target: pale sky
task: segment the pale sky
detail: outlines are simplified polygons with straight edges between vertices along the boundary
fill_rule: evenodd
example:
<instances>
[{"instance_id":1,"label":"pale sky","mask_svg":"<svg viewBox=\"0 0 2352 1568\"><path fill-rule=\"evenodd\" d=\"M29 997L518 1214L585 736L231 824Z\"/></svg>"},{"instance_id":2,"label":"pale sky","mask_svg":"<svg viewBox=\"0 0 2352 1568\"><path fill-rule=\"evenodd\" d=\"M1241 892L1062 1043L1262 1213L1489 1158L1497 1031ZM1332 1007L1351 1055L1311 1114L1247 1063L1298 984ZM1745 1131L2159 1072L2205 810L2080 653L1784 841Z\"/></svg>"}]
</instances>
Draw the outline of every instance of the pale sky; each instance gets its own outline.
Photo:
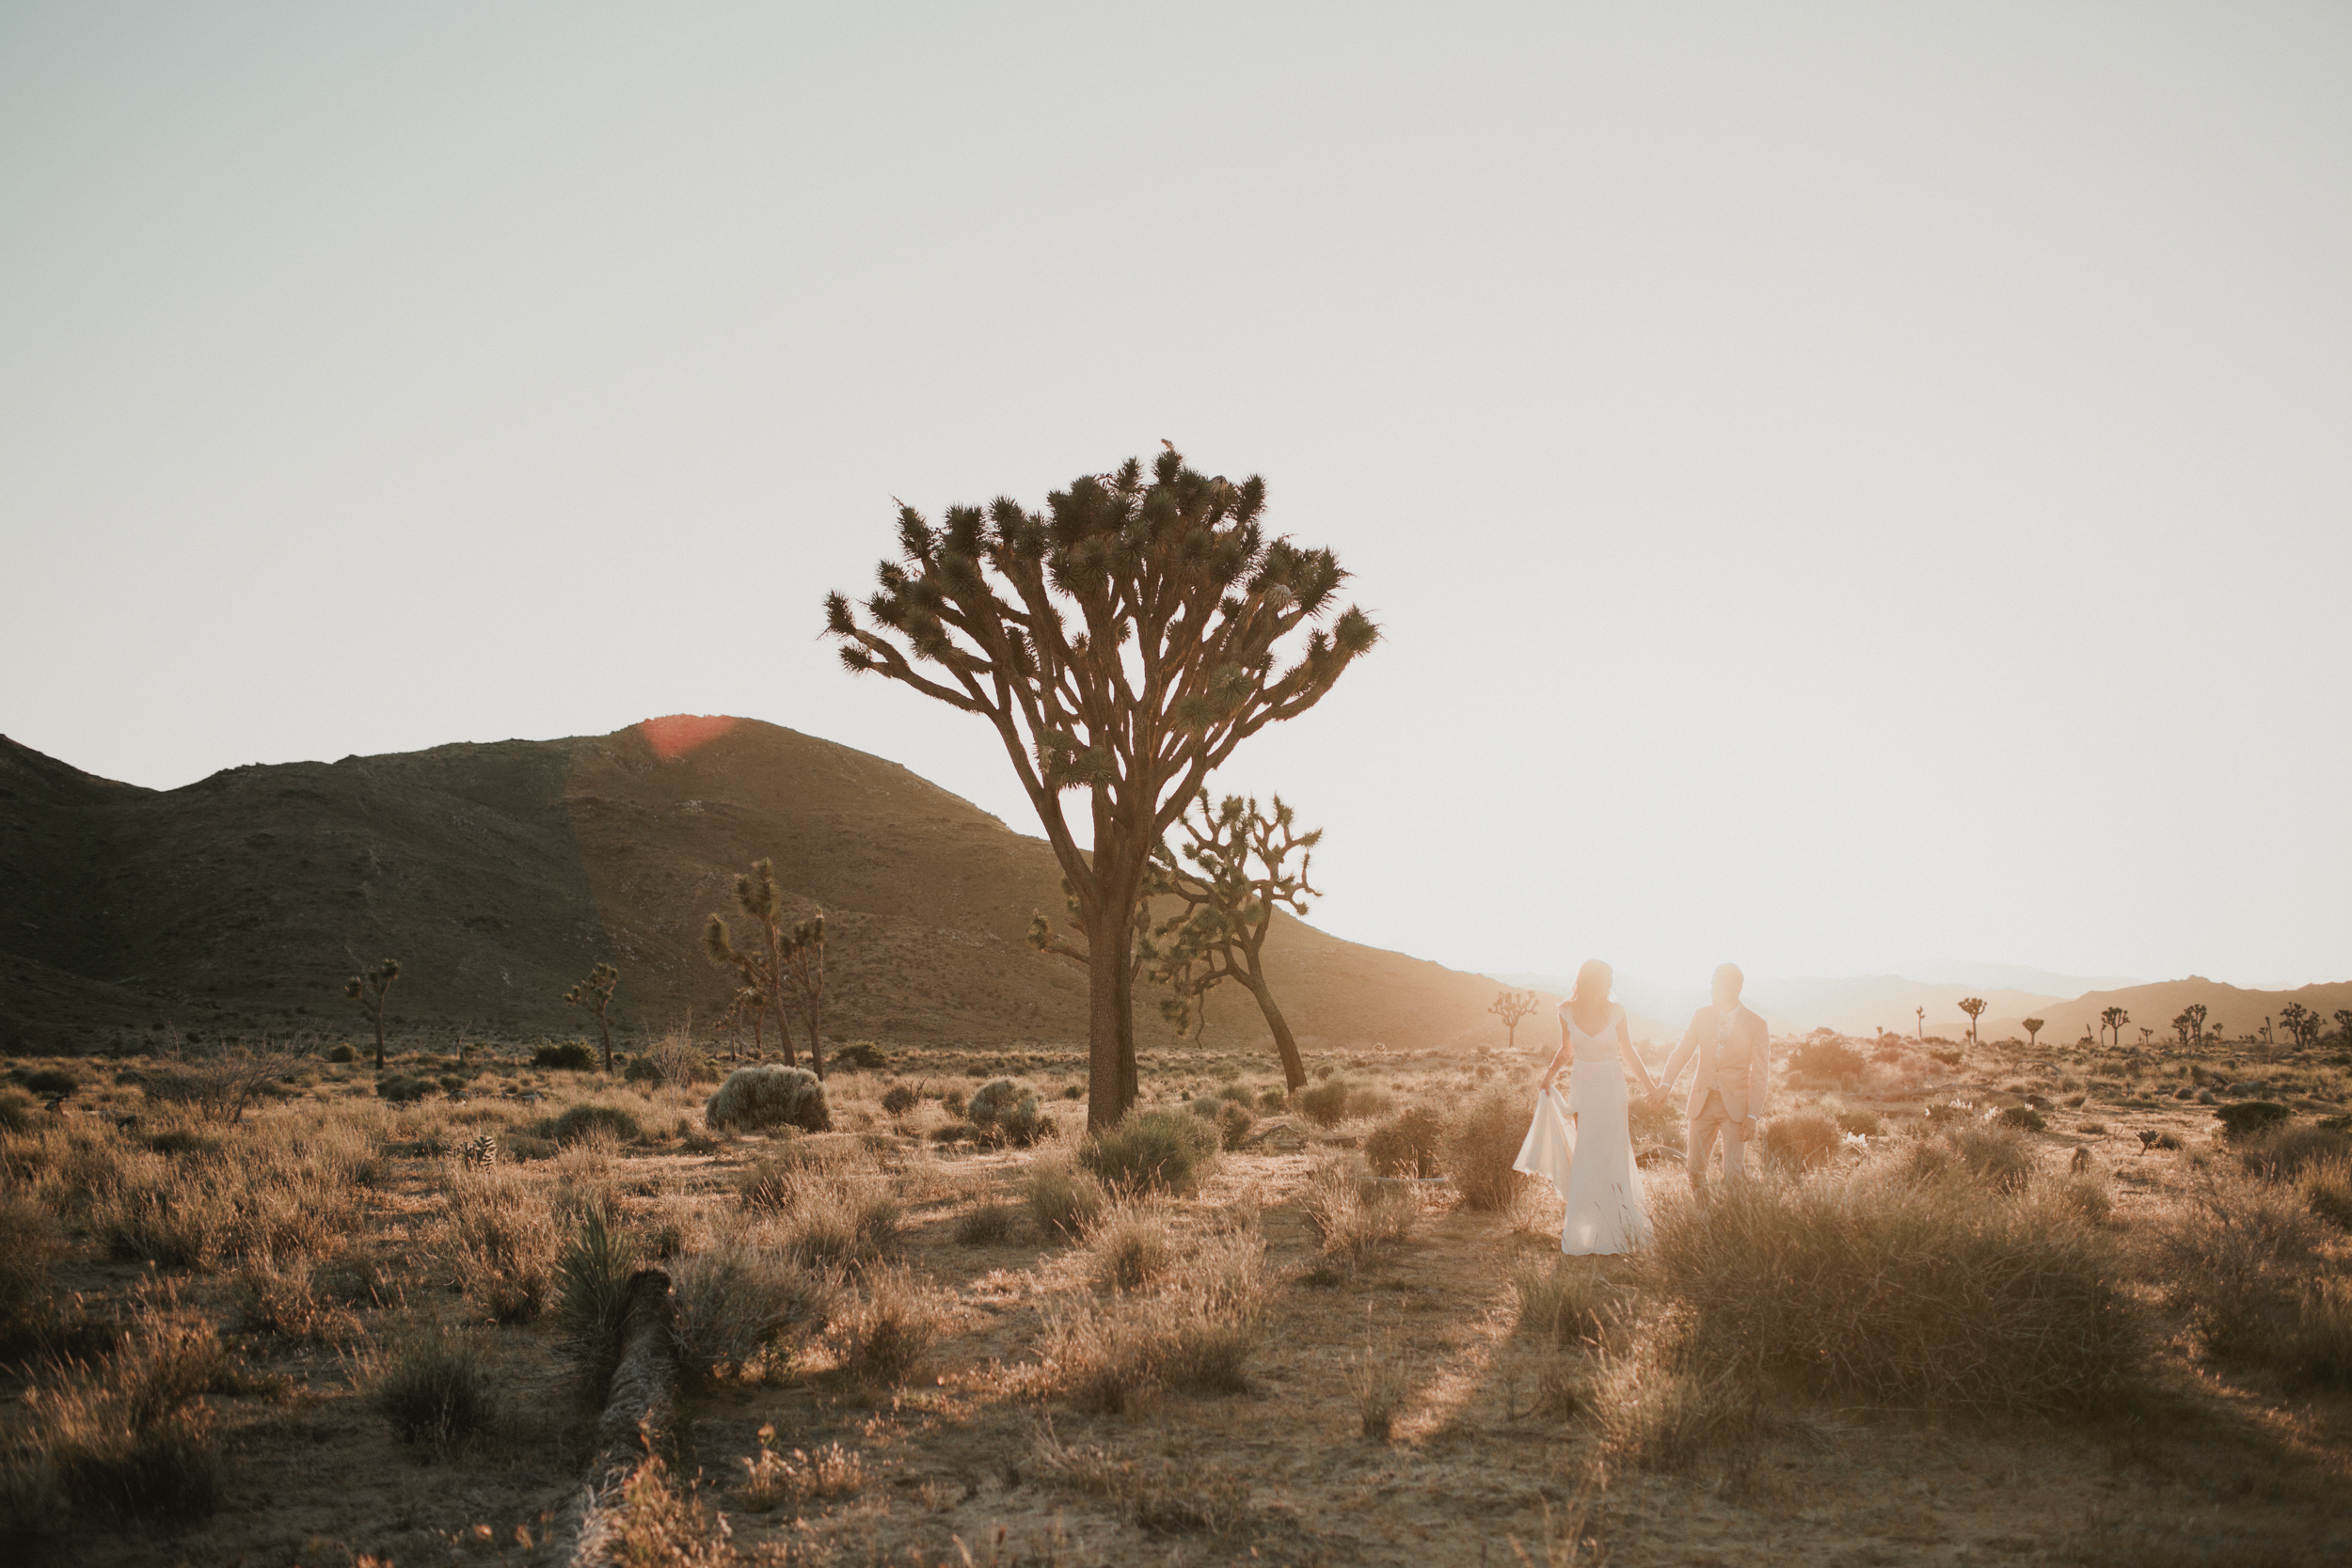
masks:
<instances>
[{"instance_id":1,"label":"pale sky","mask_svg":"<svg viewBox=\"0 0 2352 1568\"><path fill-rule=\"evenodd\" d=\"M1565 973L1589 955L1659 981L1693 984L1724 957L1758 974L1917 971L1942 958L2267 985L2352 977L2348 584L2352 556L2352 8L2337 4L1371 7L107 6L0 7L0 731L94 772L168 788L229 766L602 731L667 711L748 714L888 756L1035 832L992 733L898 689L841 674L818 632L825 590L864 591L892 539L892 504L1024 499L1173 439L1203 471L1266 476L1273 528L1338 550L1387 640L1318 710L1242 752L1232 784L1280 789L1327 833L1319 925L1465 968Z\"/></svg>"}]
</instances>

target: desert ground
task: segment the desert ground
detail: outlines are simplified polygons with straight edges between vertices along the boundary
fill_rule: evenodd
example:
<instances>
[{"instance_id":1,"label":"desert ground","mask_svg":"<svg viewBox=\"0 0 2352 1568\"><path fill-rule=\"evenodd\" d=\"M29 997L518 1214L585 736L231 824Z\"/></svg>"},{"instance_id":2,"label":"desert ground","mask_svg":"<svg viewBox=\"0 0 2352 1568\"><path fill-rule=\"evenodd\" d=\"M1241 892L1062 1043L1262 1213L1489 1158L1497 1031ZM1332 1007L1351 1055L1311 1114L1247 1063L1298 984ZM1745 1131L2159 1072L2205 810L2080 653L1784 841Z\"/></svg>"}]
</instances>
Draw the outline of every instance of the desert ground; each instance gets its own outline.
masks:
<instances>
[{"instance_id":1,"label":"desert ground","mask_svg":"<svg viewBox=\"0 0 2352 1568\"><path fill-rule=\"evenodd\" d=\"M1 1529L11 1561L256 1565L579 1560L581 1487L613 1369L616 1290L646 1267L668 1276L682 1374L675 1416L590 1521L598 1560L631 1563L2319 1563L2352 1559L2352 1073L2344 1045L2160 1051L1845 1039L1781 1040L1763 1172L1694 1205L1670 1116L1637 1118L1659 1244L1631 1259L1560 1259L1557 1197L1510 1176L1541 1047L1487 1050L1321 1052L1309 1090L1286 1096L1270 1052L1147 1052L1143 1104L1125 1139L1087 1140L1076 1048L1004 1054L876 1046L875 1065L829 1076L826 1131L709 1126L716 1064L677 1037L622 1053L634 1076L530 1065L546 1041L397 1042L381 1079L367 1058L132 1055L11 1059L0 1153L0 1306L8 1324Z\"/></svg>"}]
</instances>

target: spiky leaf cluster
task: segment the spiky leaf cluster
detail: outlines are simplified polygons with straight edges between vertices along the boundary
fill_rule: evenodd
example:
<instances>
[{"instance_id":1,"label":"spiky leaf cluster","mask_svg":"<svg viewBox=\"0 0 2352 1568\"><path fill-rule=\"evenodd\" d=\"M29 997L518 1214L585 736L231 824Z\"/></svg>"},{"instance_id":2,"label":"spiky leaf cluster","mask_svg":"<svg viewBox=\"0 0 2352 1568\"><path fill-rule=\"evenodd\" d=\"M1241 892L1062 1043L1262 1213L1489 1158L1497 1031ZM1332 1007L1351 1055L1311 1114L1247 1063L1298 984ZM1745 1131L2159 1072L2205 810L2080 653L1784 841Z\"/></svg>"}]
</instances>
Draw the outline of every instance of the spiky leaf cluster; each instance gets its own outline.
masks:
<instances>
[{"instance_id":1,"label":"spiky leaf cluster","mask_svg":"<svg viewBox=\"0 0 2352 1568\"><path fill-rule=\"evenodd\" d=\"M1321 839L1322 830L1298 832L1294 809L1278 795L1263 810L1255 797L1226 796L1213 809L1204 796L1180 816L1181 844L1172 851L1164 847L1157 861L1166 887L1184 903L1184 912L1160 927L1161 946L1152 973L1171 990L1161 1005L1162 1015L1182 1031L1192 1023L1199 1002L1216 985L1249 969L1271 929L1273 911L1282 908L1303 918L1310 911L1311 851Z\"/></svg>"}]
</instances>

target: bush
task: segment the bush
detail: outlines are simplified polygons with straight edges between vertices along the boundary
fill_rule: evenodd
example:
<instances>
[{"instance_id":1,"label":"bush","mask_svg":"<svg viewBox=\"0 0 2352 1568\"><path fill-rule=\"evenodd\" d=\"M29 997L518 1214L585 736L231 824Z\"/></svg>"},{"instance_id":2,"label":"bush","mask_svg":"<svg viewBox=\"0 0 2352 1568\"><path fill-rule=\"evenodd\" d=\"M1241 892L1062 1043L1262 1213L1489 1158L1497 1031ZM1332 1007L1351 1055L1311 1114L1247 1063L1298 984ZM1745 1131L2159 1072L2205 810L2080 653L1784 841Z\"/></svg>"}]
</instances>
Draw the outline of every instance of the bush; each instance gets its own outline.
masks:
<instances>
[{"instance_id":1,"label":"bush","mask_svg":"<svg viewBox=\"0 0 2352 1568\"><path fill-rule=\"evenodd\" d=\"M1247 1107L1240 1103L1228 1101L1223 1104L1217 1114L1216 1122L1222 1148L1233 1152L1243 1147L1254 1127L1256 1118Z\"/></svg>"},{"instance_id":2,"label":"bush","mask_svg":"<svg viewBox=\"0 0 2352 1568\"><path fill-rule=\"evenodd\" d=\"M450 1252L463 1290L489 1318L505 1324L531 1322L546 1311L554 1294L559 1237L555 1216L541 1187L508 1167L495 1166L470 1170L460 1167L448 1187Z\"/></svg>"},{"instance_id":3,"label":"bush","mask_svg":"<svg viewBox=\"0 0 2352 1568\"><path fill-rule=\"evenodd\" d=\"M1080 1147L1077 1163L1110 1187L1133 1196L1154 1190L1182 1194L1192 1192L1219 1148L1217 1132L1188 1114L1162 1110L1131 1115L1118 1128L1089 1137Z\"/></svg>"},{"instance_id":4,"label":"bush","mask_svg":"<svg viewBox=\"0 0 2352 1568\"><path fill-rule=\"evenodd\" d=\"M411 1103L421 1101L435 1085L425 1079L404 1075L395 1075L376 1081L375 1089L376 1094L389 1103Z\"/></svg>"},{"instance_id":5,"label":"bush","mask_svg":"<svg viewBox=\"0 0 2352 1568\"><path fill-rule=\"evenodd\" d=\"M2296 1294L2307 1278L2323 1235L2299 1193L2291 1189L2221 1175L2155 1231L2152 1243L2172 1304L2187 1312L2192 1331L2208 1353L2224 1359L2272 1360L2296 1321Z\"/></svg>"},{"instance_id":6,"label":"bush","mask_svg":"<svg viewBox=\"0 0 2352 1568\"><path fill-rule=\"evenodd\" d=\"M888 1069L888 1060L876 1042L869 1040L857 1040L836 1048L829 1064L838 1069L855 1071L882 1071Z\"/></svg>"},{"instance_id":7,"label":"bush","mask_svg":"<svg viewBox=\"0 0 2352 1568\"><path fill-rule=\"evenodd\" d=\"M2084 1409L2108 1389L2127 1367L2135 1348L2117 1283L2122 1272L2102 1237L2067 1204L2028 1192L1988 1198L1963 1183L1898 1180L1869 1166L1841 1178L1749 1180L1706 1204L1667 1205L1659 1216L1650 1265L1660 1292L1689 1312L1691 1352L1702 1370L1775 1374L1820 1392L1890 1405L2013 1413Z\"/></svg>"},{"instance_id":8,"label":"bush","mask_svg":"<svg viewBox=\"0 0 2352 1568\"><path fill-rule=\"evenodd\" d=\"M1788 1056L1788 1069L1790 1076L1833 1083L1863 1074L1867 1063L1863 1053L1840 1037L1814 1037L1797 1046Z\"/></svg>"},{"instance_id":9,"label":"bush","mask_svg":"<svg viewBox=\"0 0 2352 1568\"><path fill-rule=\"evenodd\" d=\"M1337 1126L1346 1116L1351 1086L1343 1080L1332 1076L1295 1096L1298 1112L1316 1125L1327 1128Z\"/></svg>"},{"instance_id":10,"label":"bush","mask_svg":"<svg viewBox=\"0 0 2352 1568\"><path fill-rule=\"evenodd\" d=\"M352 1045L347 1042L340 1042L328 1050L326 1054L326 1059L331 1063L345 1065L355 1062L358 1058L358 1053Z\"/></svg>"},{"instance_id":11,"label":"bush","mask_svg":"<svg viewBox=\"0 0 2352 1568\"><path fill-rule=\"evenodd\" d=\"M2247 1101L2218 1107L2215 1116L2222 1123L2225 1138L2233 1143L2250 1141L2274 1131L2289 1119L2291 1113L2285 1105L2265 1101Z\"/></svg>"},{"instance_id":12,"label":"bush","mask_svg":"<svg viewBox=\"0 0 2352 1568\"><path fill-rule=\"evenodd\" d=\"M739 1069L730 1074L706 1105L706 1122L710 1128L761 1129L788 1125L808 1132L826 1132L832 1125L823 1085L813 1073L803 1069L764 1065Z\"/></svg>"},{"instance_id":13,"label":"bush","mask_svg":"<svg viewBox=\"0 0 2352 1568\"><path fill-rule=\"evenodd\" d=\"M27 1195L0 1190L0 1358L11 1359L29 1347L50 1307L50 1278L53 1260L61 1249L55 1223L41 1206Z\"/></svg>"},{"instance_id":14,"label":"bush","mask_svg":"<svg viewBox=\"0 0 2352 1568\"><path fill-rule=\"evenodd\" d=\"M828 1323L827 1338L834 1346L840 1369L856 1381L897 1385L902 1383L930 1348L941 1326L941 1315L903 1270L880 1269L868 1272L860 1294Z\"/></svg>"},{"instance_id":15,"label":"bush","mask_svg":"<svg viewBox=\"0 0 2352 1568\"><path fill-rule=\"evenodd\" d=\"M1911 1147L1906 1163L1906 1173L1915 1180L1928 1181L1957 1176L1978 1180L2003 1192L2020 1191L2030 1181L2038 1165L2032 1148L2014 1129L1971 1122L1947 1123Z\"/></svg>"},{"instance_id":16,"label":"bush","mask_svg":"<svg viewBox=\"0 0 2352 1568\"><path fill-rule=\"evenodd\" d=\"M901 1117L914 1109L919 1102L919 1096L914 1087L901 1084L887 1089L882 1098L881 1103L885 1114L895 1117Z\"/></svg>"},{"instance_id":17,"label":"bush","mask_svg":"<svg viewBox=\"0 0 2352 1568\"><path fill-rule=\"evenodd\" d=\"M1134 1291L1164 1275L1173 1259L1167 1216L1152 1207L1125 1205L1114 1210L1092 1229L1088 1245L1093 1256L1093 1275L1097 1283L1115 1290Z\"/></svg>"},{"instance_id":18,"label":"bush","mask_svg":"<svg viewBox=\"0 0 2352 1568\"><path fill-rule=\"evenodd\" d=\"M1836 1114L1835 1119L1841 1132L1870 1137L1878 1137L1883 1132L1882 1119L1877 1114L1866 1109L1840 1108Z\"/></svg>"},{"instance_id":19,"label":"bush","mask_svg":"<svg viewBox=\"0 0 2352 1568\"><path fill-rule=\"evenodd\" d=\"M1346 1099L1344 1117L1353 1119L1376 1119L1390 1115L1394 1108L1393 1099L1389 1093L1373 1086L1362 1086L1350 1089Z\"/></svg>"},{"instance_id":20,"label":"bush","mask_svg":"<svg viewBox=\"0 0 2352 1568\"><path fill-rule=\"evenodd\" d=\"M27 1073L23 1081L26 1088L37 1097L71 1096L82 1087L81 1080L70 1069L59 1068L42 1068Z\"/></svg>"},{"instance_id":21,"label":"bush","mask_svg":"<svg viewBox=\"0 0 2352 1568\"><path fill-rule=\"evenodd\" d=\"M660 1084L667 1081L662 1069L647 1056L641 1056L628 1060L622 1074L624 1082L633 1084Z\"/></svg>"},{"instance_id":22,"label":"bush","mask_svg":"<svg viewBox=\"0 0 2352 1568\"><path fill-rule=\"evenodd\" d=\"M1302 1214L1327 1255L1357 1263L1407 1238L1420 1214L1415 1195L1371 1178L1360 1159L1327 1159L1312 1172L1301 1199Z\"/></svg>"},{"instance_id":23,"label":"bush","mask_svg":"<svg viewBox=\"0 0 2352 1568\"><path fill-rule=\"evenodd\" d=\"M133 1333L104 1370L45 1400L40 1436L63 1491L84 1502L116 1512L167 1520L186 1520L209 1516L217 1507L222 1488L222 1468L214 1417L199 1397L230 1386L226 1355L211 1324L151 1318Z\"/></svg>"},{"instance_id":24,"label":"bush","mask_svg":"<svg viewBox=\"0 0 2352 1568\"><path fill-rule=\"evenodd\" d=\"M1446 1132L1442 1120L1434 1112L1417 1107L1374 1128L1365 1140L1363 1150L1373 1171L1378 1175L1426 1178L1438 1173L1440 1148Z\"/></svg>"},{"instance_id":25,"label":"bush","mask_svg":"<svg viewBox=\"0 0 2352 1568\"><path fill-rule=\"evenodd\" d=\"M596 1070L599 1064L598 1054L583 1041L574 1040L542 1046L532 1055L531 1065L537 1069L580 1071Z\"/></svg>"},{"instance_id":26,"label":"bush","mask_svg":"<svg viewBox=\"0 0 2352 1568\"><path fill-rule=\"evenodd\" d=\"M989 1246L1004 1244L1012 1239L1017 1227L1018 1211L1010 1205L993 1201L983 1201L961 1215L955 1227L955 1239L961 1244Z\"/></svg>"},{"instance_id":27,"label":"bush","mask_svg":"<svg viewBox=\"0 0 2352 1568\"><path fill-rule=\"evenodd\" d=\"M840 1293L834 1277L800 1267L768 1248L743 1244L727 1244L679 1259L673 1270L680 1354L698 1373L749 1365L786 1341L823 1327Z\"/></svg>"},{"instance_id":28,"label":"bush","mask_svg":"<svg viewBox=\"0 0 2352 1568\"><path fill-rule=\"evenodd\" d=\"M1442 1153L1446 1174L1451 1176L1463 1206L1476 1212L1507 1211L1513 1198L1530 1178L1513 1168L1533 1116L1532 1097L1499 1085L1488 1087L1472 1099L1448 1131Z\"/></svg>"},{"instance_id":29,"label":"bush","mask_svg":"<svg viewBox=\"0 0 2352 1568\"><path fill-rule=\"evenodd\" d=\"M1279 1115L1289 1108L1289 1094L1285 1088L1271 1086L1262 1091L1258 1098L1258 1107L1262 1112L1271 1115Z\"/></svg>"},{"instance_id":30,"label":"bush","mask_svg":"<svg viewBox=\"0 0 2352 1568\"><path fill-rule=\"evenodd\" d=\"M1579 1344L1601 1344L1618 1317L1617 1293L1593 1270L1556 1257L1544 1263L1522 1259L1514 1266L1510 1279L1519 1307L1513 1333L1551 1348L1567 1349Z\"/></svg>"},{"instance_id":31,"label":"bush","mask_svg":"<svg viewBox=\"0 0 2352 1568\"><path fill-rule=\"evenodd\" d=\"M567 1146L607 1134L619 1143L635 1143L642 1135L640 1125L630 1113L618 1107L595 1104L571 1106L552 1120L548 1134L558 1146Z\"/></svg>"},{"instance_id":32,"label":"bush","mask_svg":"<svg viewBox=\"0 0 2352 1568\"><path fill-rule=\"evenodd\" d=\"M983 1142L1026 1148L1053 1132L1055 1123L1045 1115L1036 1092L1009 1079L999 1079L987 1084L972 1094L965 1115Z\"/></svg>"},{"instance_id":33,"label":"bush","mask_svg":"<svg viewBox=\"0 0 2352 1568\"><path fill-rule=\"evenodd\" d=\"M495 1389L473 1339L458 1334L411 1339L389 1353L381 1365L370 1392L370 1402L404 1442L427 1441L444 1448L488 1428L495 1415Z\"/></svg>"},{"instance_id":34,"label":"bush","mask_svg":"<svg viewBox=\"0 0 2352 1568\"><path fill-rule=\"evenodd\" d=\"M1773 1117L1763 1124L1761 1144L1766 1156L1790 1170L1800 1172L1817 1169L1830 1163L1838 1150L1843 1135L1835 1118L1818 1110L1805 1110Z\"/></svg>"},{"instance_id":35,"label":"bush","mask_svg":"<svg viewBox=\"0 0 2352 1568\"><path fill-rule=\"evenodd\" d=\"M1102 1184L1092 1176L1057 1159L1039 1162L1030 1171L1026 1196L1031 1214L1041 1235L1049 1239L1057 1235L1069 1241L1078 1240L1095 1222L1107 1201Z\"/></svg>"},{"instance_id":36,"label":"bush","mask_svg":"<svg viewBox=\"0 0 2352 1568\"><path fill-rule=\"evenodd\" d=\"M2041 1112L2030 1105L2013 1105L2003 1108L1995 1118L1999 1124L2025 1132L2040 1132L2046 1130L2047 1123Z\"/></svg>"},{"instance_id":37,"label":"bush","mask_svg":"<svg viewBox=\"0 0 2352 1568\"><path fill-rule=\"evenodd\" d=\"M2249 1171L2267 1180L2296 1181L2310 1166L2352 1160L2352 1133L2315 1125L2295 1127L2280 1125L2244 1139L2237 1152L2240 1163Z\"/></svg>"},{"instance_id":38,"label":"bush","mask_svg":"<svg viewBox=\"0 0 2352 1568\"><path fill-rule=\"evenodd\" d=\"M23 1134L32 1126L33 1102L24 1094L11 1087L0 1090L0 1132Z\"/></svg>"}]
</instances>

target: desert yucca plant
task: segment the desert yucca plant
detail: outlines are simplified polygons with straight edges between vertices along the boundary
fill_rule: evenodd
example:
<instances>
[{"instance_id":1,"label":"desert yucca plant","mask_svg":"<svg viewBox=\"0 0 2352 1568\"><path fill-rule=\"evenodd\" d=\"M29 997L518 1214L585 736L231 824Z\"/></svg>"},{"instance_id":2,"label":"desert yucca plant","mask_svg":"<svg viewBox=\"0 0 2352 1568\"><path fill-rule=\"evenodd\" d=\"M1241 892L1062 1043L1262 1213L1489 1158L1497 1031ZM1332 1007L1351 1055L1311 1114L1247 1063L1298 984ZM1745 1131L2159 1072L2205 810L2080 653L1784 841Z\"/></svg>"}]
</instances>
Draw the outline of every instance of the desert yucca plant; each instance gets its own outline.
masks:
<instances>
[{"instance_id":1,"label":"desert yucca plant","mask_svg":"<svg viewBox=\"0 0 2352 1568\"><path fill-rule=\"evenodd\" d=\"M640 1247L606 1207L595 1206L581 1212L557 1262L560 1321L565 1335L576 1348L594 1357L608 1354L615 1343L627 1309L629 1283L639 1264Z\"/></svg>"}]
</instances>

